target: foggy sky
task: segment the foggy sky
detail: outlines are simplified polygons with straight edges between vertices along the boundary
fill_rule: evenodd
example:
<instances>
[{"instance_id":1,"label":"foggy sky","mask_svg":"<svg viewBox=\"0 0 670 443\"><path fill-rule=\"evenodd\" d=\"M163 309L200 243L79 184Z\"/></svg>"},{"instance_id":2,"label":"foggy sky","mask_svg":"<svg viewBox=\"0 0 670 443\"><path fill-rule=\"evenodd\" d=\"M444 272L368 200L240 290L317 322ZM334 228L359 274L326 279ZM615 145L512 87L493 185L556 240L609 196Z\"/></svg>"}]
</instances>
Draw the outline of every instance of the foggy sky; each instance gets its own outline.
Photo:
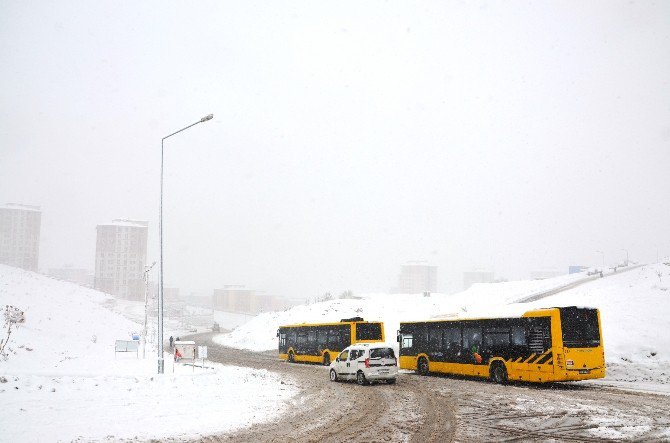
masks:
<instances>
[{"instance_id":1,"label":"foggy sky","mask_svg":"<svg viewBox=\"0 0 670 443\"><path fill-rule=\"evenodd\" d=\"M526 279L531 270L600 264L604 250L606 265L624 261L627 249L632 260L651 261L670 252L670 3L666 2L364 2L63 2L0 1L0 201L37 205L42 207L40 270L69 265L94 269L96 225L117 218L149 220L149 263L158 258L158 223L161 138L213 113L214 119L166 140L164 213L165 285L206 294L225 284L241 284L273 294L302 298L328 292L384 292L395 286L402 263L424 259L438 266L438 288L449 293L462 288L462 271L478 268L493 270L499 278Z\"/></svg>"}]
</instances>

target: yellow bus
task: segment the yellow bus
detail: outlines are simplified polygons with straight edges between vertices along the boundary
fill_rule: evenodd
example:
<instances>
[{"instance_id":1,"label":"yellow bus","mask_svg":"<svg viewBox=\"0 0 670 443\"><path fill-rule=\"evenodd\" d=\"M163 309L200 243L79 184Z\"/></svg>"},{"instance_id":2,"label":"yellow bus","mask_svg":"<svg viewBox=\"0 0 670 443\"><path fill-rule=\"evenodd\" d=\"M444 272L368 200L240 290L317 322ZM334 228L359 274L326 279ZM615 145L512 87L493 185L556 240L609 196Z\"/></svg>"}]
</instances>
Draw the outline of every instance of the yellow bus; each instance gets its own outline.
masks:
<instances>
[{"instance_id":1,"label":"yellow bus","mask_svg":"<svg viewBox=\"0 0 670 443\"><path fill-rule=\"evenodd\" d=\"M384 327L382 322L368 322L359 316L354 318L344 319L337 323L303 324L280 326L277 332L278 342L279 358L291 362L307 362L328 364L343 350L352 344L380 342L384 342Z\"/></svg>"},{"instance_id":2,"label":"yellow bus","mask_svg":"<svg viewBox=\"0 0 670 443\"><path fill-rule=\"evenodd\" d=\"M592 308L586 308L574 307L548 308L529 311L517 318L497 318L412 322L401 322L398 333L400 369L414 370L423 375L431 372L489 378L498 383L510 381L544 382L571 381L600 378L605 377L605 361L599 310Z\"/></svg>"}]
</instances>

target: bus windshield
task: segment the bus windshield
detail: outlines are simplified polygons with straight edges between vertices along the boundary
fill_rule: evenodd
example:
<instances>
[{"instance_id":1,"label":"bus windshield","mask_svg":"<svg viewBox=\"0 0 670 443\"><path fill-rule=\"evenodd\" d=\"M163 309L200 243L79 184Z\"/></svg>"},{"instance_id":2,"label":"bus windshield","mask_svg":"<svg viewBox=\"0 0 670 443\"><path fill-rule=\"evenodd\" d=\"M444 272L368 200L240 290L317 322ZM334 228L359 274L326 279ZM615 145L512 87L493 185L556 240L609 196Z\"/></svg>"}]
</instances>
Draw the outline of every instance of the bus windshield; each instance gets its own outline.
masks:
<instances>
[{"instance_id":1,"label":"bus windshield","mask_svg":"<svg viewBox=\"0 0 670 443\"><path fill-rule=\"evenodd\" d=\"M597 309L569 307L570 308L560 308L560 313L563 343L564 347L575 348L596 347L600 345L600 338Z\"/></svg>"},{"instance_id":2,"label":"bus windshield","mask_svg":"<svg viewBox=\"0 0 670 443\"><path fill-rule=\"evenodd\" d=\"M381 340L382 338L381 323L356 323L356 338L358 341L369 340Z\"/></svg>"}]
</instances>

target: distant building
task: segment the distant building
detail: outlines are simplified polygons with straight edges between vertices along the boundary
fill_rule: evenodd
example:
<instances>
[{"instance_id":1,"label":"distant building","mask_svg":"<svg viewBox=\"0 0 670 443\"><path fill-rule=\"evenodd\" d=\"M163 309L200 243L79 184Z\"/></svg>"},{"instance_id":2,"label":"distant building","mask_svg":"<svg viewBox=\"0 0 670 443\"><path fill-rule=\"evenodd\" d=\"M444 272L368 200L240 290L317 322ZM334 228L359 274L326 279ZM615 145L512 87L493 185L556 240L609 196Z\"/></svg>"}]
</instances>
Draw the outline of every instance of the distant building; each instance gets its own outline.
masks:
<instances>
[{"instance_id":1,"label":"distant building","mask_svg":"<svg viewBox=\"0 0 670 443\"><path fill-rule=\"evenodd\" d=\"M62 280L70 282L87 287L93 287L94 281L94 276L91 271L81 268L74 268L70 266L65 266L61 268L53 268L49 269L48 274L50 276Z\"/></svg>"},{"instance_id":2,"label":"distant building","mask_svg":"<svg viewBox=\"0 0 670 443\"><path fill-rule=\"evenodd\" d=\"M148 222L142 221L116 219L110 224L97 225L96 259L94 285L96 289L130 300L144 300L145 288L143 273L146 261L147 249Z\"/></svg>"},{"instance_id":3,"label":"distant building","mask_svg":"<svg viewBox=\"0 0 670 443\"><path fill-rule=\"evenodd\" d=\"M541 270L535 270L530 273L530 280L538 280L556 277L565 274L556 269L543 269Z\"/></svg>"},{"instance_id":4,"label":"distant building","mask_svg":"<svg viewBox=\"0 0 670 443\"><path fill-rule=\"evenodd\" d=\"M230 312L235 312L246 313L250 312L251 304L251 298L254 294L253 290L245 288L243 285L224 285L223 289L214 289L212 299L213 308L219 310Z\"/></svg>"},{"instance_id":5,"label":"distant building","mask_svg":"<svg viewBox=\"0 0 670 443\"><path fill-rule=\"evenodd\" d=\"M286 309L289 305L288 301L280 297L260 293L256 291L246 288L242 285L225 285L223 289L216 289L213 291L212 304L213 309L229 312L241 313L254 315L259 313Z\"/></svg>"},{"instance_id":6,"label":"distant building","mask_svg":"<svg viewBox=\"0 0 670 443\"><path fill-rule=\"evenodd\" d=\"M567 273L572 274L579 273L589 268L585 266L576 265L572 265L568 267L569 272Z\"/></svg>"},{"instance_id":7,"label":"distant building","mask_svg":"<svg viewBox=\"0 0 670 443\"><path fill-rule=\"evenodd\" d=\"M463 280L464 290L466 290L476 283L494 283L494 274L492 271L476 270L474 271L467 271L463 273Z\"/></svg>"},{"instance_id":8,"label":"distant building","mask_svg":"<svg viewBox=\"0 0 670 443\"><path fill-rule=\"evenodd\" d=\"M40 207L9 203L0 207L0 264L22 268L31 271L37 271L38 269L41 215Z\"/></svg>"},{"instance_id":9,"label":"distant building","mask_svg":"<svg viewBox=\"0 0 670 443\"><path fill-rule=\"evenodd\" d=\"M437 291L437 266L433 266L426 264L426 262L416 261L418 262L408 262L401 267L401 272L398 279L398 288L392 292L412 294Z\"/></svg>"}]
</instances>

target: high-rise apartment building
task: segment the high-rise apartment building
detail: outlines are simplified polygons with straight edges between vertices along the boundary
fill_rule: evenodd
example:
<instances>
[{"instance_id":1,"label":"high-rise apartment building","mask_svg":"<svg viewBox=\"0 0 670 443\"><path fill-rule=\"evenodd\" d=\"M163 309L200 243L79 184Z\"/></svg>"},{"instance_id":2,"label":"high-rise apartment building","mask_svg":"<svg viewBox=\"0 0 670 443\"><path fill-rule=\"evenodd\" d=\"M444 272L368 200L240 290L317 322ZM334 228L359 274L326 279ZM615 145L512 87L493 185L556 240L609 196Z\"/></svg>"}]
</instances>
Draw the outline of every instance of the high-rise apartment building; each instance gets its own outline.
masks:
<instances>
[{"instance_id":1,"label":"high-rise apartment building","mask_svg":"<svg viewBox=\"0 0 670 443\"><path fill-rule=\"evenodd\" d=\"M397 293L414 294L428 292L436 292L437 288L437 266L432 266L420 261L415 262L409 262L401 266L401 272L398 279Z\"/></svg>"},{"instance_id":2,"label":"high-rise apartment building","mask_svg":"<svg viewBox=\"0 0 670 443\"><path fill-rule=\"evenodd\" d=\"M33 271L38 271L39 248L41 219L41 212L39 206L33 206L9 203L0 207L0 263Z\"/></svg>"},{"instance_id":3,"label":"high-rise apartment building","mask_svg":"<svg viewBox=\"0 0 670 443\"><path fill-rule=\"evenodd\" d=\"M144 278L144 269L146 261L147 249L148 223L144 221L126 220L116 219L110 224L97 225L96 259L94 285L96 289L130 300L144 300L145 289Z\"/></svg>"}]
</instances>

